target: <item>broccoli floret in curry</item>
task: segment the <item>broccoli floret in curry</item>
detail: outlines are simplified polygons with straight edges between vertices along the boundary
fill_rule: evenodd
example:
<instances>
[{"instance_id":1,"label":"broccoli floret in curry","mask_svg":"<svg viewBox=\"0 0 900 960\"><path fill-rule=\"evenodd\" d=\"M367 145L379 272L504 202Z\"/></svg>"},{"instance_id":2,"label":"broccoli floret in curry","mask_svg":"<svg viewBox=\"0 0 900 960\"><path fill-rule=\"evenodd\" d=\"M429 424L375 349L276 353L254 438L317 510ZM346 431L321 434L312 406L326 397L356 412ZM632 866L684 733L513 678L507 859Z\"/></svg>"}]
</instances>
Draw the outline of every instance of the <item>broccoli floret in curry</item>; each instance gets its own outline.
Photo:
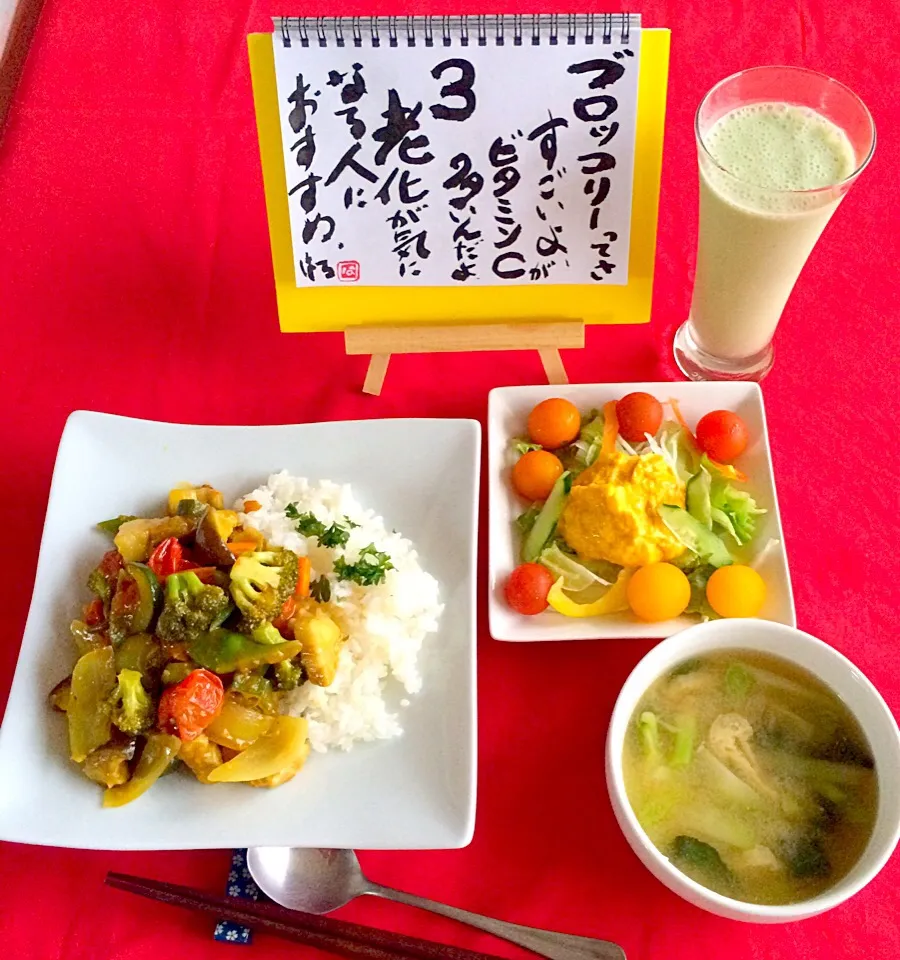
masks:
<instances>
[{"instance_id":1,"label":"broccoli floret in curry","mask_svg":"<svg viewBox=\"0 0 900 960\"><path fill-rule=\"evenodd\" d=\"M298 557L292 552L281 548L267 551L257 551L245 554L237 559L230 571L230 590L235 603L243 616L244 626L252 630L263 622L277 617L285 601L295 591L298 575Z\"/></svg>"},{"instance_id":2,"label":"broccoli floret in curry","mask_svg":"<svg viewBox=\"0 0 900 960\"><path fill-rule=\"evenodd\" d=\"M119 672L117 685L110 699L110 716L113 723L124 733L135 735L145 732L152 726L156 718L155 706L152 699L143 687L141 673L135 670L124 669Z\"/></svg>"},{"instance_id":3,"label":"broccoli floret in curry","mask_svg":"<svg viewBox=\"0 0 900 960\"><path fill-rule=\"evenodd\" d=\"M295 689L302 684L304 675L303 670L298 658L281 661L273 667L275 685L279 691L287 691Z\"/></svg>"},{"instance_id":4,"label":"broccoli floret in curry","mask_svg":"<svg viewBox=\"0 0 900 960\"><path fill-rule=\"evenodd\" d=\"M160 639L173 643L190 643L202 634L224 622L231 608L229 597L223 589L215 585L205 584L191 570L177 574L169 575L166 580L164 605L157 624L156 632Z\"/></svg>"}]
</instances>

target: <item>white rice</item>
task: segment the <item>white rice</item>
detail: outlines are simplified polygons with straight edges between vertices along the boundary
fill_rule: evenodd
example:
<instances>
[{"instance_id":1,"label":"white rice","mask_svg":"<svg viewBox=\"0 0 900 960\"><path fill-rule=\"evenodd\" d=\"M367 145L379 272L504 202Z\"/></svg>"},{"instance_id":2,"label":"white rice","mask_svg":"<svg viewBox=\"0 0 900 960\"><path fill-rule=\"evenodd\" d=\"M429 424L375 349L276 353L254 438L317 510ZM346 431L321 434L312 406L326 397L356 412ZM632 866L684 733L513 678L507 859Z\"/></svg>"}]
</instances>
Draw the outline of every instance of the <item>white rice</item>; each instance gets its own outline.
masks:
<instances>
[{"instance_id":1,"label":"white rice","mask_svg":"<svg viewBox=\"0 0 900 960\"><path fill-rule=\"evenodd\" d=\"M349 638L343 647L335 680L328 688L306 683L286 698L287 712L308 718L311 748L325 753L329 748L350 749L355 742L392 738L403 732L397 715L388 708L384 691L391 675L411 694L419 693L422 683L416 661L425 636L436 631L443 607L438 600L438 582L421 568L412 543L395 531L388 531L381 516L360 506L348 486L325 480L314 483L283 471L269 477L267 484L241 497L234 506L240 512L247 498L261 503L261 509L241 516L244 523L259 530L269 542L310 557L312 579L329 574L332 594L328 608ZM338 581L332 576L334 560L341 555L350 563L357 561L360 551L370 544L388 555L394 567L381 584L365 587L349 581ZM312 512L325 526L350 520L356 524L345 547L330 549L298 533L284 508L295 502L299 513Z\"/></svg>"}]
</instances>

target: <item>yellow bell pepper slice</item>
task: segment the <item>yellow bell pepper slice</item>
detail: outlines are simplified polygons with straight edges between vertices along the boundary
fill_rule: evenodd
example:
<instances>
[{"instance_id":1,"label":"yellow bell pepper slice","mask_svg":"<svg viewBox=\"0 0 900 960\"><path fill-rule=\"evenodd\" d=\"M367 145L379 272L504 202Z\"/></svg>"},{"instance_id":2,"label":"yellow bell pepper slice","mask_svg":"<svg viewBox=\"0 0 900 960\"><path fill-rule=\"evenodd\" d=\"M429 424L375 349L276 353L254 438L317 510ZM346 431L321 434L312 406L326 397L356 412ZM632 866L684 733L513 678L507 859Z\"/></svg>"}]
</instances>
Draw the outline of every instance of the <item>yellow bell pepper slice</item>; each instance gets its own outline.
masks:
<instances>
[{"instance_id":1,"label":"yellow bell pepper slice","mask_svg":"<svg viewBox=\"0 0 900 960\"><path fill-rule=\"evenodd\" d=\"M627 585L633 571L629 569L622 569L616 581L604 595L594 602L583 604L576 602L566 595L563 590L563 577L558 579L548 593L548 603L553 609L567 617L580 618L591 617L623 612L629 609L627 598Z\"/></svg>"},{"instance_id":2,"label":"yellow bell pepper slice","mask_svg":"<svg viewBox=\"0 0 900 960\"><path fill-rule=\"evenodd\" d=\"M294 773L301 767L309 752L307 720L282 714L274 719L268 731L257 739L235 757L212 770L208 775L209 783L258 781L289 770Z\"/></svg>"}]
</instances>

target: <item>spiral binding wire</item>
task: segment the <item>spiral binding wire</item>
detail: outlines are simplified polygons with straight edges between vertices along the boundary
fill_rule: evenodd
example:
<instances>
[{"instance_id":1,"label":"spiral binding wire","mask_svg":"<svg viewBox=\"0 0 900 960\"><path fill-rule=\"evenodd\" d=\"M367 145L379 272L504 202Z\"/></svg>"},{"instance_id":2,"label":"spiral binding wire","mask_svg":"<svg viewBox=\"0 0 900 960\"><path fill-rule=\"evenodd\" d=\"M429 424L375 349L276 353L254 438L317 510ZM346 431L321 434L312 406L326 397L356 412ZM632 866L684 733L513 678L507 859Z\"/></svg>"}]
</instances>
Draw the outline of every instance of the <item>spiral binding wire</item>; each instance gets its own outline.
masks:
<instances>
[{"instance_id":1,"label":"spiral binding wire","mask_svg":"<svg viewBox=\"0 0 900 960\"><path fill-rule=\"evenodd\" d=\"M363 47L398 46L453 46L503 46L509 41L515 46L549 44L610 44L617 40L623 44L631 43L631 31L640 28L640 14L538 14L434 16L332 17L304 17L274 18L275 31L279 32L284 46L289 47L296 43L305 48L311 46Z\"/></svg>"}]
</instances>

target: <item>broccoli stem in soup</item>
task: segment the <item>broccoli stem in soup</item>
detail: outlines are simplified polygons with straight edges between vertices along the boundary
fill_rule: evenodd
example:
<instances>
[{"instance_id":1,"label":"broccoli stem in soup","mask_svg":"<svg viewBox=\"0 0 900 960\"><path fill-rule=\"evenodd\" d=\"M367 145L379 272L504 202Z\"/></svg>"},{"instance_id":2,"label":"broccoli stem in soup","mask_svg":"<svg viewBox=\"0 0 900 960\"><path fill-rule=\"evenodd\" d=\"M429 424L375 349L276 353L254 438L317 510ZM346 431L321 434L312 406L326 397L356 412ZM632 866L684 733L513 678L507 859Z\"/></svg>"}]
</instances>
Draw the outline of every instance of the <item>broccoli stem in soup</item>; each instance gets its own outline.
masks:
<instances>
[{"instance_id":1,"label":"broccoli stem in soup","mask_svg":"<svg viewBox=\"0 0 900 960\"><path fill-rule=\"evenodd\" d=\"M747 698L755 683L753 675L740 663L735 662L729 665L725 673L724 682L726 694L733 703L741 703Z\"/></svg>"},{"instance_id":2,"label":"broccoli stem in soup","mask_svg":"<svg viewBox=\"0 0 900 960\"><path fill-rule=\"evenodd\" d=\"M683 768L689 765L693 757L697 735L697 721L695 715L681 714L676 719L676 725L674 745L670 760L670 766L677 768Z\"/></svg>"},{"instance_id":3,"label":"broccoli stem in soup","mask_svg":"<svg viewBox=\"0 0 900 960\"><path fill-rule=\"evenodd\" d=\"M638 731L646 757L652 763L658 763L661 759L661 755L658 720L656 714L650 711L644 711L638 721Z\"/></svg>"}]
</instances>

